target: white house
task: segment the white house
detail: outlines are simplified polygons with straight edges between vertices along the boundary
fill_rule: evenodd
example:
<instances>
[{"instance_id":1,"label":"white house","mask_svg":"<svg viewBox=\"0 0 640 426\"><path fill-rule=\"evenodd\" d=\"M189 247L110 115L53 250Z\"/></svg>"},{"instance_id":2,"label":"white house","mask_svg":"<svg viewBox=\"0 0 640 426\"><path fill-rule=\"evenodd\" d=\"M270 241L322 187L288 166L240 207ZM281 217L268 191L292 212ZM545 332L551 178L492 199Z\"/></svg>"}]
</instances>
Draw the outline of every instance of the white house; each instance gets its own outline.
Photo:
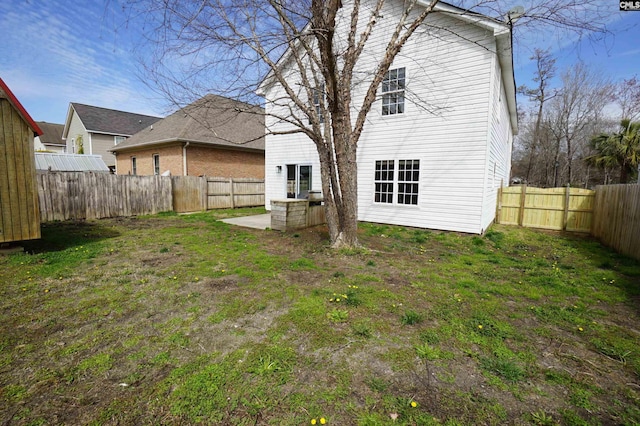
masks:
<instances>
[{"instance_id":1,"label":"white house","mask_svg":"<svg viewBox=\"0 0 640 426\"><path fill-rule=\"evenodd\" d=\"M101 155L104 161L110 168L115 169L115 157L109 150L122 141L158 121L161 117L156 117L76 103L70 103L61 138L66 142L66 152L73 154L82 153L92 155Z\"/></svg>"},{"instance_id":2,"label":"white house","mask_svg":"<svg viewBox=\"0 0 640 426\"><path fill-rule=\"evenodd\" d=\"M509 183L512 142L517 130L515 87L513 72L511 29L509 24L440 2L424 24L409 40L395 60L378 92L378 97L369 114L358 147L357 155L358 177L358 218L362 221L482 234L494 220L498 188ZM270 135L288 129L292 125L268 115L282 111L282 98L287 96L282 87L272 79L266 79L259 90L265 101L267 135L265 160L266 208L270 209L271 200L287 198L304 198L309 190L321 190L320 167L315 145L303 134ZM381 58L389 36L396 23L403 4L401 0L390 0L384 8L354 75L365 77L353 86L353 106L360 105L369 82L366 77ZM336 34L347 33L346 27L339 27ZM349 22L343 18L339 21L343 26Z\"/></svg>"}]
</instances>

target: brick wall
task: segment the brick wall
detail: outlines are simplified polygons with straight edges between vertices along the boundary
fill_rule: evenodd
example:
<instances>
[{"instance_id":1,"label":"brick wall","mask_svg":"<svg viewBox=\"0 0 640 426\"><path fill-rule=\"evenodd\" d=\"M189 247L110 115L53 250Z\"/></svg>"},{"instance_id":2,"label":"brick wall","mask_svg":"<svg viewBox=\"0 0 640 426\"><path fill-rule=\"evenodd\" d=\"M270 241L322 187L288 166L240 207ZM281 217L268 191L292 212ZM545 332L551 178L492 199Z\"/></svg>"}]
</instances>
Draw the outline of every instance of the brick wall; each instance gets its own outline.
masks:
<instances>
[{"instance_id":1,"label":"brick wall","mask_svg":"<svg viewBox=\"0 0 640 426\"><path fill-rule=\"evenodd\" d=\"M172 145L139 150L135 151L120 152L117 156L117 166L116 173L120 175L131 174L132 161L132 157L136 157L137 169L137 175L154 175L153 162L153 155L157 153L160 157L160 172L161 174L169 170L173 176L179 176L183 175L182 149L182 144Z\"/></svg>"},{"instance_id":2,"label":"brick wall","mask_svg":"<svg viewBox=\"0 0 640 426\"><path fill-rule=\"evenodd\" d=\"M207 175L208 176L236 178L246 177L264 179L264 154L244 151L237 151L190 145L187 149L187 174L193 176ZM116 173L122 175L131 173L131 158L135 156L137 165L137 175L153 175L153 155L157 153L160 157L160 173L169 170L173 176L183 176L182 143L173 145L118 153L117 158L117 168Z\"/></svg>"},{"instance_id":3,"label":"brick wall","mask_svg":"<svg viewBox=\"0 0 640 426\"><path fill-rule=\"evenodd\" d=\"M188 168L188 174L195 176L205 175L210 176L236 178L244 177L253 178L264 179L265 162L263 153L229 150L195 146L191 146L187 148Z\"/></svg>"}]
</instances>

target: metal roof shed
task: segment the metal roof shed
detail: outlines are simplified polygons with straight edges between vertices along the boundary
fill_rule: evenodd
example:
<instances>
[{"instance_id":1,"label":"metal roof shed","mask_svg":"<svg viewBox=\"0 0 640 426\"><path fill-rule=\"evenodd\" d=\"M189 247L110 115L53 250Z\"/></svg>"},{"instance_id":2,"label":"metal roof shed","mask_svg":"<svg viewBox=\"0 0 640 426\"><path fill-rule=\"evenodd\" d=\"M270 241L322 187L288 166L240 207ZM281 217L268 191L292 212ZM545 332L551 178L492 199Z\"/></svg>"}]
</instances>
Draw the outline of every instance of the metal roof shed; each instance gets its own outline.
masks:
<instances>
[{"instance_id":1,"label":"metal roof shed","mask_svg":"<svg viewBox=\"0 0 640 426\"><path fill-rule=\"evenodd\" d=\"M63 154L36 152L35 154L36 170L39 172L100 172L109 173L110 171L100 155L68 154Z\"/></svg>"}]
</instances>

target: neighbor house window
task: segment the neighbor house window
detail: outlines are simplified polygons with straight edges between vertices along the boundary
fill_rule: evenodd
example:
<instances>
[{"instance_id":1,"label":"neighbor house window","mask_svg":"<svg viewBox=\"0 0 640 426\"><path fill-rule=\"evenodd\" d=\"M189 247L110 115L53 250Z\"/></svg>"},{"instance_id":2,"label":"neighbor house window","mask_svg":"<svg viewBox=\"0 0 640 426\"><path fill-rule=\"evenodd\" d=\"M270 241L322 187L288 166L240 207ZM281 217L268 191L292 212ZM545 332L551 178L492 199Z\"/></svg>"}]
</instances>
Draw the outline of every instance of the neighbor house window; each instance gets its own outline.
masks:
<instances>
[{"instance_id":1,"label":"neighbor house window","mask_svg":"<svg viewBox=\"0 0 640 426\"><path fill-rule=\"evenodd\" d=\"M376 161L374 183L375 181L375 202L384 203L393 203L393 192L394 170L394 160L383 160L381 161Z\"/></svg>"},{"instance_id":2,"label":"neighbor house window","mask_svg":"<svg viewBox=\"0 0 640 426\"><path fill-rule=\"evenodd\" d=\"M122 142L126 139L126 137L120 136L115 136L114 139L114 144L116 145Z\"/></svg>"},{"instance_id":3,"label":"neighbor house window","mask_svg":"<svg viewBox=\"0 0 640 426\"><path fill-rule=\"evenodd\" d=\"M391 115L404 113L405 72L405 67L396 69L389 70L382 81L382 115Z\"/></svg>"},{"instance_id":4,"label":"neighbor house window","mask_svg":"<svg viewBox=\"0 0 640 426\"><path fill-rule=\"evenodd\" d=\"M418 200L420 160L398 160L397 169L397 177L395 174L395 160L377 160L375 166L375 171L374 182L375 186L374 197L374 201L378 203L383 203L392 204L394 199L394 189L397 194L396 203L399 204L418 205Z\"/></svg>"},{"instance_id":5,"label":"neighbor house window","mask_svg":"<svg viewBox=\"0 0 640 426\"><path fill-rule=\"evenodd\" d=\"M131 157L131 174L133 175L137 175L137 162L136 157Z\"/></svg>"},{"instance_id":6,"label":"neighbor house window","mask_svg":"<svg viewBox=\"0 0 640 426\"><path fill-rule=\"evenodd\" d=\"M397 200L398 204L407 204L418 205L418 200L419 165L419 160L399 160L398 169L398 196Z\"/></svg>"},{"instance_id":7,"label":"neighbor house window","mask_svg":"<svg viewBox=\"0 0 640 426\"><path fill-rule=\"evenodd\" d=\"M153 165L154 175L159 175L160 173L160 159L159 154L154 154L153 157Z\"/></svg>"}]
</instances>

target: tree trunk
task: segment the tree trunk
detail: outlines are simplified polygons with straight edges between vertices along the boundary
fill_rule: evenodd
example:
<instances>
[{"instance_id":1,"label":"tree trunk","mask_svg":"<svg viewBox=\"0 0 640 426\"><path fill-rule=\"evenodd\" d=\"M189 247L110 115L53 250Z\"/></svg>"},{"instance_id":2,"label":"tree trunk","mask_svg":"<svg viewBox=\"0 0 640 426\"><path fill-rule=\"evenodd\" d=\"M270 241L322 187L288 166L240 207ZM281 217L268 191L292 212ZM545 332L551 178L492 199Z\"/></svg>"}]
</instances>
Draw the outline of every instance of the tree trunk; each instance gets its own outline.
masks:
<instances>
[{"instance_id":1,"label":"tree trunk","mask_svg":"<svg viewBox=\"0 0 640 426\"><path fill-rule=\"evenodd\" d=\"M359 245L357 235L357 173L356 150L354 143L351 138L352 134L348 114L345 113L338 107L333 116L333 134L336 151L336 158L337 168L340 172L338 177L340 194L342 207L338 213L339 228L336 232L336 238L331 240L333 248L347 247L355 247Z\"/></svg>"}]
</instances>

